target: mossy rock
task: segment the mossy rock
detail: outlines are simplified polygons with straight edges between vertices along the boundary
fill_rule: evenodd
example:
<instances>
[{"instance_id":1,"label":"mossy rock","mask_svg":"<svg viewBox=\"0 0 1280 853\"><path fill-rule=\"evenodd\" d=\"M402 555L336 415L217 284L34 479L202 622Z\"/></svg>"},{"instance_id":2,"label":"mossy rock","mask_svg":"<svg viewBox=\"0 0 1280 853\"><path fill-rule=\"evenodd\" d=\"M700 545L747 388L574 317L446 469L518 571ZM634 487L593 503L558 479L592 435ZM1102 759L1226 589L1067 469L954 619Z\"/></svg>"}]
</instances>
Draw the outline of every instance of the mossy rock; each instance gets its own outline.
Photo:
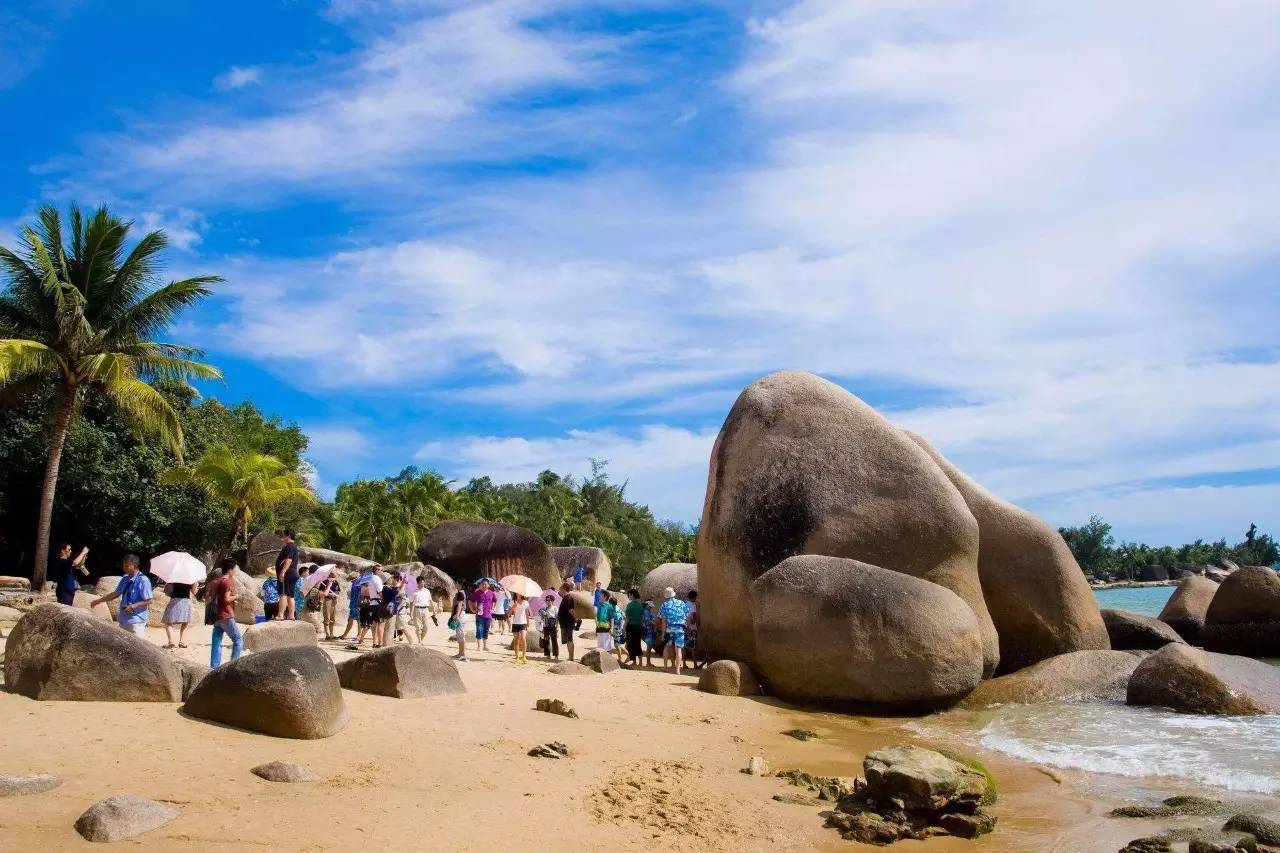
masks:
<instances>
[{"instance_id":1,"label":"mossy rock","mask_svg":"<svg viewBox=\"0 0 1280 853\"><path fill-rule=\"evenodd\" d=\"M1228 807L1220 801L1192 795L1172 796L1162 801L1162 805L1154 806L1132 805L1115 809L1110 813L1114 817L1145 818L1182 816L1213 816L1227 813Z\"/></svg>"},{"instance_id":2,"label":"mossy rock","mask_svg":"<svg viewBox=\"0 0 1280 853\"><path fill-rule=\"evenodd\" d=\"M984 806L994 805L997 801L998 795L996 781L994 776L988 768L979 760L975 757L947 749L936 749L935 751L954 761L983 774L986 784L980 804Z\"/></svg>"},{"instance_id":3,"label":"mossy rock","mask_svg":"<svg viewBox=\"0 0 1280 853\"><path fill-rule=\"evenodd\" d=\"M810 730L796 728L781 733L801 741L807 741L820 738L818 734Z\"/></svg>"}]
</instances>

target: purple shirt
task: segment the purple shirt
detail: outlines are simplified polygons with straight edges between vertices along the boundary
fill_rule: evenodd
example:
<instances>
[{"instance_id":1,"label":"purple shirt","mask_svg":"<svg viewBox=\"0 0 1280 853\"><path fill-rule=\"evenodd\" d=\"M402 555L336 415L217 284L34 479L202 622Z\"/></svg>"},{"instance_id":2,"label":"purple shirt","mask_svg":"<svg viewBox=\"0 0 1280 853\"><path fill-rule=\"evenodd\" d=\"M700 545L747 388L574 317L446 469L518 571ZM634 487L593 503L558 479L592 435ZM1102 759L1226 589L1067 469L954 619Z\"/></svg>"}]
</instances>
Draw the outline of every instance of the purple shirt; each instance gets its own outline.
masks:
<instances>
[{"instance_id":1,"label":"purple shirt","mask_svg":"<svg viewBox=\"0 0 1280 853\"><path fill-rule=\"evenodd\" d=\"M484 618L491 618L493 609L498 595L490 588L489 590L477 591L473 593L472 598L473 602L477 605L478 615Z\"/></svg>"}]
</instances>

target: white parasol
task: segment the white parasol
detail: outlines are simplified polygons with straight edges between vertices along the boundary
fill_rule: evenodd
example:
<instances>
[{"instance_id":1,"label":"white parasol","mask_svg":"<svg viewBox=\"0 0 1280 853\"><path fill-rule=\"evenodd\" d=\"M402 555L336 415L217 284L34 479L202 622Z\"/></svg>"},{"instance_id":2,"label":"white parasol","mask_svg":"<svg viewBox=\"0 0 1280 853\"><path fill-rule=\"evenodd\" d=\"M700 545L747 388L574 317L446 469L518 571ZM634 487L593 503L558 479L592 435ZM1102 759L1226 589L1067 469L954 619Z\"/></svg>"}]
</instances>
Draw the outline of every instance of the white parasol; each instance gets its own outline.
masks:
<instances>
[{"instance_id":1,"label":"white parasol","mask_svg":"<svg viewBox=\"0 0 1280 853\"><path fill-rule=\"evenodd\" d=\"M148 570L166 583L195 584L203 581L208 574L208 570L202 561L185 552L171 551L151 558Z\"/></svg>"},{"instance_id":2,"label":"white parasol","mask_svg":"<svg viewBox=\"0 0 1280 853\"><path fill-rule=\"evenodd\" d=\"M543 594L542 588L534 581L526 576L515 574L501 578L500 583L509 593L521 595L530 600L540 598Z\"/></svg>"},{"instance_id":3,"label":"white parasol","mask_svg":"<svg viewBox=\"0 0 1280 853\"><path fill-rule=\"evenodd\" d=\"M314 569L309 575L304 578L303 585L303 595L309 593L316 585L329 578L331 574L337 567L332 564L327 564Z\"/></svg>"}]
</instances>

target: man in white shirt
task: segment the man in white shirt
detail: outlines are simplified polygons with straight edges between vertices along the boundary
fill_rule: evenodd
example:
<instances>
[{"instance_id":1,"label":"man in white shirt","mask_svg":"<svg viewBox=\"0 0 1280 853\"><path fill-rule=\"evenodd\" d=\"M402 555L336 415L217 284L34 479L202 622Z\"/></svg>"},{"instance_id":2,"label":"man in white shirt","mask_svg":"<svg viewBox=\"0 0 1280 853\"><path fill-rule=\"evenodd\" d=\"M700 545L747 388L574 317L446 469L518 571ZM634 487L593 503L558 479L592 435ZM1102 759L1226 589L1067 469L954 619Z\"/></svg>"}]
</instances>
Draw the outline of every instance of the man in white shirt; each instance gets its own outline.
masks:
<instances>
[{"instance_id":1,"label":"man in white shirt","mask_svg":"<svg viewBox=\"0 0 1280 853\"><path fill-rule=\"evenodd\" d=\"M434 611L434 602L430 591L425 585L425 577L418 577L418 587L412 598L412 616L410 625L406 628L406 637L412 637L409 642L423 644L428 630L428 621Z\"/></svg>"}]
</instances>

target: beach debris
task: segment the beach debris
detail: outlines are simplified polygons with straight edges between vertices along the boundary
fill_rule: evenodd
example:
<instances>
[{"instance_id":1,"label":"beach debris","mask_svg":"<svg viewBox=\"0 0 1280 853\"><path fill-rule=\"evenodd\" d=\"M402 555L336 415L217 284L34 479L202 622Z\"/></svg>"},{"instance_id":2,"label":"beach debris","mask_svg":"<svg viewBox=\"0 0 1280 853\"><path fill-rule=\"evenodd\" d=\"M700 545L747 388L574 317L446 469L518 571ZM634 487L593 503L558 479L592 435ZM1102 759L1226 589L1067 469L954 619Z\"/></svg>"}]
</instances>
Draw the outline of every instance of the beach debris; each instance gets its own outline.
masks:
<instances>
[{"instance_id":1,"label":"beach debris","mask_svg":"<svg viewBox=\"0 0 1280 853\"><path fill-rule=\"evenodd\" d=\"M129 794L122 794L103 799L86 810L76 821L75 828L80 835L90 842L113 842L136 836L158 828L180 816L180 810L170 805Z\"/></svg>"},{"instance_id":2,"label":"beach debris","mask_svg":"<svg viewBox=\"0 0 1280 853\"><path fill-rule=\"evenodd\" d=\"M1172 853L1173 848L1171 843L1168 839L1156 836L1134 839L1124 847L1120 849L1119 853Z\"/></svg>"},{"instance_id":3,"label":"beach debris","mask_svg":"<svg viewBox=\"0 0 1280 853\"><path fill-rule=\"evenodd\" d=\"M536 701L535 709L540 711L575 719L579 716L576 711L565 703L563 700L557 699L544 698Z\"/></svg>"},{"instance_id":4,"label":"beach debris","mask_svg":"<svg viewBox=\"0 0 1280 853\"><path fill-rule=\"evenodd\" d=\"M820 800L831 802L836 802L846 796L853 794L857 789L856 780L837 777L823 776L817 776L800 770L783 770L773 774L777 777L785 779L795 786L806 789Z\"/></svg>"},{"instance_id":5,"label":"beach debris","mask_svg":"<svg viewBox=\"0 0 1280 853\"><path fill-rule=\"evenodd\" d=\"M839 831L842 837L864 843L887 844L904 838L921 839L941 835L974 838L994 831L996 817L981 807L989 785L988 775L935 751L913 746L895 746L869 752L863 765L866 783L838 801L835 811L828 813L826 825Z\"/></svg>"},{"instance_id":6,"label":"beach debris","mask_svg":"<svg viewBox=\"0 0 1280 853\"><path fill-rule=\"evenodd\" d=\"M1182 713L1239 715L1280 714L1280 668L1252 658L1203 651L1186 645L1170 644L1141 661L1128 682L1127 701L1129 705L1165 707Z\"/></svg>"},{"instance_id":7,"label":"beach debris","mask_svg":"<svg viewBox=\"0 0 1280 853\"><path fill-rule=\"evenodd\" d=\"M32 795L46 792L55 788L62 784L62 779L46 774L0 774L0 797Z\"/></svg>"},{"instance_id":8,"label":"beach debris","mask_svg":"<svg viewBox=\"0 0 1280 853\"><path fill-rule=\"evenodd\" d=\"M565 744L558 742L548 742L548 743L537 746L529 750L528 755L532 757L538 757L556 759L565 758L569 757L569 750Z\"/></svg>"},{"instance_id":9,"label":"beach debris","mask_svg":"<svg viewBox=\"0 0 1280 853\"><path fill-rule=\"evenodd\" d=\"M591 669L576 661L565 661L553 665L547 669L549 673L559 675L588 675L593 673Z\"/></svg>"},{"instance_id":10,"label":"beach debris","mask_svg":"<svg viewBox=\"0 0 1280 853\"><path fill-rule=\"evenodd\" d=\"M315 629L310 623L298 620L273 620L252 625L243 631L244 648L249 651L257 652L273 649L295 646L318 645Z\"/></svg>"},{"instance_id":11,"label":"beach debris","mask_svg":"<svg viewBox=\"0 0 1280 853\"><path fill-rule=\"evenodd\" d=\"M820 737L818 734L810 730L797 728L788 730L782 732L783 735L789 736L798 740L806 742Z\"/></svg>"},{"instance_id":12,"label":"beach debris","mask_svg":"<svg viewBox=\"0 0 1280 853\"><path fill-rule=\"evenodd\" d=\"M768 763L762 756L752 756L748 762L747 766L739 772L755 776L764 776L769 774L770 770Z\"/></svg>"},{"instance_id":13,"label":"beach debris","mask_svg":"<svg viewBox=\"0 0 1280 853\"><path fill-rule=\"evenodd\" d=\"M1181 795L1167 798L1158 806L1131 805L1117 808L1110 813L1112 817L1146 818L1180 816L1208 816L1226 814L1229 806L1220 801L1192 795Z\"/></svg>"},{"instance_id":14,"label":"beach debris","mask_svg":"<svg viewBox=\"0 0 1280 853\"><path fill-rule=\"evenodd\" d=\"M596 673L607 674L618 671L621 667L615 656L597 649L586 652L581 658L581 663Z\"/></svg>"},{"instance_id":15,"label":"beach debris","mask_svg":"<svg viewBox=\"0 0 1280 853\"><path fill-rule=\"evenodd\" d=\"M250 772L266 781L281 783L302 783L318 781L320 777L300 764L277 761L273 761L253 767Z\"/></svg>"},{"instance_id":16,"label":"beach debris","mask_svg":"<svg viewBox=\"0 0 1280 853\"><path fill-rule=\"evenodd\" d=\"M1258 843L1273 846L1280 846L1280 823L1251 813L1239 813L1232 816L1223 826L1223 831L1238 831L1247 833L1253 836Z\"/></svg>"},{"instance_id":17,"label":"beach debris","mask_svg":"<svg viewBox=\"0 0 1280 853\"><path fill-rule=\"evenodd\" d=\"M761 694L759 684L753 670L746 664L735 660L722 659L711 663L703 669L699 678L698 690L716 695L733 696L753 696Z\"/></svg>"},{"instance_id":18,"label":"beach debris","mask_svg":"<svg viewBox=\"0 0 1280 853\"><path fill-rule=\"evenodd\" d=\"M177 702L181 700L181 677L170 656L153 644L83 610L47 603L32 609L15 626L7 640L4 664L5 690L39 700L153 702Z\"/></svg>"},{"instance_id":19,"label":"beach debris","mask_svg":"<svg viewBox=\"0 0 1280 853\"><path fill-rule=\"evenodd\" d=\"M1157 619L1128 611L1115 609L1102 609L1101 613L1113 650L1155 650L1171 643L1184 643L1183 638L1169 625Z\"/></svg>"},{"instance_id":20,"label":"beach debris","mask_svg":"<svg viewBox=\"0 0 1280 853\"><path fill-rule=\"evenodd\" d=\"M781 803L795 805L810 807L820 807L825 805L825 801L819 799L811 796L794 793L773 794L772 799Z\"/></svg>"},{"instance_id":21,"label":"beach debris","mask_svg":"<svg viewBox=\"0 0 1280 853\"><path fill-rule=\"evenodd\" d=\"M287 647L250 654L225 664L207 674L193 689L182 710L187 715L279 737L309 739L329 737L346 727L348 716L336 670L329 656L316 645Z\"/></svg>"},{"instance_id":22,"label":"beach debris","mask_svg":"<svg viewBox=\"0 0 1280 853\"><path fill-rule=\"evenodd\" d=\"M335 665L341 687L364 693L397 698L419 698L466 693L466 689L460 676L456 662L448 655L440 651L419 646L396 645L361 654Z\"/></svg>"}]
</instances>

